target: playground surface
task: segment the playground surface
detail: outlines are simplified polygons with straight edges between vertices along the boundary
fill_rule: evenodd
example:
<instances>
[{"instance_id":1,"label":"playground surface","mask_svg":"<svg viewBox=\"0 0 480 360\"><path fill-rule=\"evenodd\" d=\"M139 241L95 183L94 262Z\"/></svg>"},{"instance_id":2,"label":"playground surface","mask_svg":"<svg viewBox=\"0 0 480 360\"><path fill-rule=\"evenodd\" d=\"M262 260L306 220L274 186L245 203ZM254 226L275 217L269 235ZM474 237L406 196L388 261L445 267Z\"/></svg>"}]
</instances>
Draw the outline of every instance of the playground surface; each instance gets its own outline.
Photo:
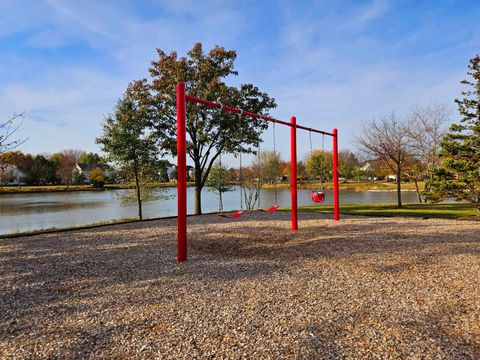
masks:
<instances>
[{"instance_id":1,"label":"playground surface","mask_svg":"<svg viewBox=\"0 0 480 360\"><path fill-rule=\"evenodd\" d=\"M300 213L300 230L296 233L290 232L290 213L277 212L273 214L251 213L233 221L210 215L188 218L189 260L181 265L176 262L176 219L158 220L0 240L0 358L272 358L480 358L480 222L436 219L348 217L340 222L326 221L327 215L312 213Z\"/></svg>"}]
</instances>

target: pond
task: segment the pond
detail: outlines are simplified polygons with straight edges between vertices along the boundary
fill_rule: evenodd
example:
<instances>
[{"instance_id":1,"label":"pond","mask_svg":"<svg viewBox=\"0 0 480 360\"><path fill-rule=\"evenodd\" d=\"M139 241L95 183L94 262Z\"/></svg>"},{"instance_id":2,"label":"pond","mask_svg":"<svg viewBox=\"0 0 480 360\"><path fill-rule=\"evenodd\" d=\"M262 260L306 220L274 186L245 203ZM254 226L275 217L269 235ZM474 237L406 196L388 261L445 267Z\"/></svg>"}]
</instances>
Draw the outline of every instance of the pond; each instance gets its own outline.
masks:
<instances>
[{"instance_id":1,"label":"pond","mask_svg":"<svg viewBox=\"0 0 480 360\"><path fill-rule=\"evenodd\" d=\"M77 226L118 219L135 218L137 214L136 203L123 204L114 196L128 190L109 190L105 191L94 191L18 194L0 195L0 234L43 229ZM144 218L171 216L176 216L176 188L165 188L163 194L171 197L165 200L155 200L144 203ZM340 203L389 203L396 202L396 192L357 192L353 190L341 190L340 195ZM205 189L202 193L202 206L205 213L218 210L218 204L216 195ZM224 207L226 211L240 208L239 188L235 188L234 191L224 194ZM263 190L261 194L261 207L266 208L274 205L274 190ZM290 190L278 190L278 205L290 208ZM298 205L312 205L309 190L298 190ZM193 214L193 200L194 188L188 187L188 212ZM402 197L405 202L416 202L416 194L412 192L403 192ZM332 204L332 192L327 190L325 204Z\"/></svg>"}]
</instances>

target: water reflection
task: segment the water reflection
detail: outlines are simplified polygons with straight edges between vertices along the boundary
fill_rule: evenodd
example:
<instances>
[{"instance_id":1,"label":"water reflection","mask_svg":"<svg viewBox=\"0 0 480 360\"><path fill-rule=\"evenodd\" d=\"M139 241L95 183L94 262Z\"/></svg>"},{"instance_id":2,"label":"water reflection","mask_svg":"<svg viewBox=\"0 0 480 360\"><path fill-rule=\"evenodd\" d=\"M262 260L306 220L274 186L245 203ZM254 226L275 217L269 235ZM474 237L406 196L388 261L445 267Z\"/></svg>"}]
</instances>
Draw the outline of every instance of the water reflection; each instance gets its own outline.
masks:
<instances>
[{"instance_id":1,"label":"water reflection","mask_svg":"<svg viewBox=\"0 0 480 360\"><path fill-rule=\"evenodd\" d=\"M136 203L123 205L112 196L117 192L123 192L127 190L115 190L113 191L97 191L58 193L14 194L0 196L0 234L56 227L76 226L110 220L136 217L137 212ZM396 201L396 192L357 192L353 190L341 190L340 195L340 203L387 203ZM165 200L158 200L144 203L144 217L176 216L176 188L167 188L163 194L171 196ZM235 187L235 190L224 195L224 210L231 210L240 208L239 189ZM217 197L206 189L202 193L202 204L204 212L216 211L218 207ZM261 208L267 208L274 204L274 190L264 190L261 194ZM298 190L298 205L313 205L309 190ZM278 190L278 205L286 207L290 206L290 190ZM194 188L189 187L188 192L188 212L193 214L193 198ZM416 202L416 196L414 192L405 192L401 195L405 202ZM332 204L332 192L327 190L325 204Z\"/></svg>"}]
</instances>

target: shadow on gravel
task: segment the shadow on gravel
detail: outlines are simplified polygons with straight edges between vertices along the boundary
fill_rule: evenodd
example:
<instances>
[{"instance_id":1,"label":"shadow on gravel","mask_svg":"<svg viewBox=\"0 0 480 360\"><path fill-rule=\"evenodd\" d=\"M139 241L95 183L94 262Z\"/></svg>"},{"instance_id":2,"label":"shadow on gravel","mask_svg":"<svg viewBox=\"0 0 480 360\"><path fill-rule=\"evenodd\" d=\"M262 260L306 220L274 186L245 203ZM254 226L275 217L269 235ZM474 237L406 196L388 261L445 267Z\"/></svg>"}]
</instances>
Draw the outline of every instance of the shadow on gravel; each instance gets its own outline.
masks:
<instances>
[{"instance_id":1,"label":"shadow on gravel","mask_svg":"<svg viewBox=\"0 0 480 360\"><path fill-rule=\"evenodd\" d=\"M477 229L465 230L461 233L453 229L448 232L439 233L434 231L425 232L426 225L416 224L412 230L412 224L400 224L395 222L383 221L381 232L372 232L370 224L355 223L351 228L334 226L313 228L304 228L295 233L281 227L274 227L266 225L252 231L251 227L239 225L232 229L218 231L212 230L196 234L196 238L190 242L190 250L197 255L208 255L213 258L224 259L235 258L268 259L272 261L296 261L303 258L310 258L327 257L340 259L354 255L384 255L409 254L416 257L420 260L428 258L429 255L442 256L466 254L480 255L480 233ZM428 252L432 247L432 254Z\"/></svg>"},{"instance_id":2,"label":"shadow on gravel","mask_svg":"<svg viewBox=\"0 0 480 360\"><path fill-rule=\"evenodd\" d=\"M373 228L370 222L335 223L331 221L305 222L297 233L289 231L289 220L274 218L276 226L269 222L267 216L257 218L264 221L254 228L248 225L252 218L246 217L233 223L211 215L210 224L225 223L225 227L209 226L192 219L189 231L189 262L180 265L176 264L176 230L172 221L165 222L166 227L160 222L155 222L47 235L36 238L23 238L0 241L0 338L7 336L24 333L28 327L22 320L33 319L37 311L48 311L52 317L60 319L79 309L86 312L98 301L129 301L125 298L104 300L105 292L117 286L125 286L131 291L144 291L145 296L139 305L169 301L198 292L208 292L207 280L219 281L223 287L236 280L265 278L274 273L295 272L299 264L307 260L342 261L359 262L358 267L369 267L373 273L394 274L431 264L453 255L480 255L480 237L478 229L451 230L439 232L431 223L414 220L403 223L382 219L381 227ZM342 355L340 350L333 347L333 338L322 335L321 330L312 328L310 332L319 334L310 344L314 348L329 347L335 356ZM440 313L431 315L427 322L435 322ZM448 341L456 341L453 335L446 335ZM393 257L397 259L383 264L382 261ZM160 293L156 288L167 289ZM438 338L442 334L433 334Z\"/></svg>"}]
</instances>

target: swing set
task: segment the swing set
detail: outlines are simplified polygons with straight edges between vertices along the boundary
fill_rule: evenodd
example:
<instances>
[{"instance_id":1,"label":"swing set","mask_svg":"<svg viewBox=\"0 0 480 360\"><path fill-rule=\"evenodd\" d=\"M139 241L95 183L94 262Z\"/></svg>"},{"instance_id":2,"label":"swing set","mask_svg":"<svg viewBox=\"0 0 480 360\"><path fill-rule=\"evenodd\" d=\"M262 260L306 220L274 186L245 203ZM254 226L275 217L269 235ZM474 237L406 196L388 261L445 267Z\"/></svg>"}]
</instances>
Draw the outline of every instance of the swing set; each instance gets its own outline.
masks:
<instances>
[{"instance_id":1,"label":"swing set","mask_svg":"<svg viewBox=\"0 0 480 360\"><path fill-rule=\"evenodd\" d=\"M242 153L240 150L239 154L239 163L240 197L240 210L234 212L230 215L223 213L223 209L219 210L218 216L233 220L240 217L246 213L243 209L243 187L242 164ZM276 180L275 177L273 181L274 189L274 194L275 204L268 208L264 209L258 208L257 211L272 213L279 209L277 192ZM276 137L275 122L273 122L273 149L275 155L276 153ZM217 102L219 106L219 115L222 111L224 109L224 105L219 102ZM243 114L243 110L240 110L239 114L239 122L243 121L242 118ZM257 156L260 156L260 142L258 145ZM222 163L222 157L220 153L219 158L219 162L221 166ZM259 206L260 204L260 198L257 199ZM260 172L258 175L259 183L260 181ZM242 129L241 125L239 128Z\"/></svg>"},{"instance_id":2,"label":"swing set","mask_svg":"<svg viewBox=\"0 0 480 360\"><path fill-rule=\"evenodd\" d=\"M323 191L323 183L324 167L324 163L325 159L324 158L325 154L324 145L324 140L325 134L322 134L322 160L320 164L320 190L318 191L311 191L310 195L313 202L318 203L323 203L325 200L325 194ZM310 156L312 160L313 155L312 136L311 131L309 131Z\"/></svg>"},{"instance_id":3,"label":"swing set","mask_svg":"<svg viewBox=\"0 0 480 360\"><path fill-rule=\"evenodd\" d=\"M186 156L186 102L188 101L234 113L239 114L239 121L247 120L247 117L261 119L273 123L274 129L274 152L275 150L275 123L290 127L290 176L291 198L291 220L293 232L298 230L297 173L297 143L296 139L297 129L309 131L310 135L310 150L312 154L311 132L322 134L322 149L324 145L324 136L331 136L333 140L333 190L334 220L340 220L339 211L338 159L338 133L336 128L331 133L297 124L295 115L291 117L289 122L258 114L187 95L184 83L178 83L176 88L177 92L176 102L177 110L177 198L178 205L177 232L177 258L179 262L187 261L187 179ZM321 203L325 201L325 195L323 191L323 159L320 180L320 190L311 192L312 202ZM220 216L231 219L239 218L246 212L242 209L231 214L220 214ZM273 213L278 209L277 200L276 184L274 181L275 197L275 203L271 208L260 210L269 213ZM241 153L240 156L240 179L242 182L241 165ZM241 209L243 199L241 193Z\"/></svg>"}]
</instances>

